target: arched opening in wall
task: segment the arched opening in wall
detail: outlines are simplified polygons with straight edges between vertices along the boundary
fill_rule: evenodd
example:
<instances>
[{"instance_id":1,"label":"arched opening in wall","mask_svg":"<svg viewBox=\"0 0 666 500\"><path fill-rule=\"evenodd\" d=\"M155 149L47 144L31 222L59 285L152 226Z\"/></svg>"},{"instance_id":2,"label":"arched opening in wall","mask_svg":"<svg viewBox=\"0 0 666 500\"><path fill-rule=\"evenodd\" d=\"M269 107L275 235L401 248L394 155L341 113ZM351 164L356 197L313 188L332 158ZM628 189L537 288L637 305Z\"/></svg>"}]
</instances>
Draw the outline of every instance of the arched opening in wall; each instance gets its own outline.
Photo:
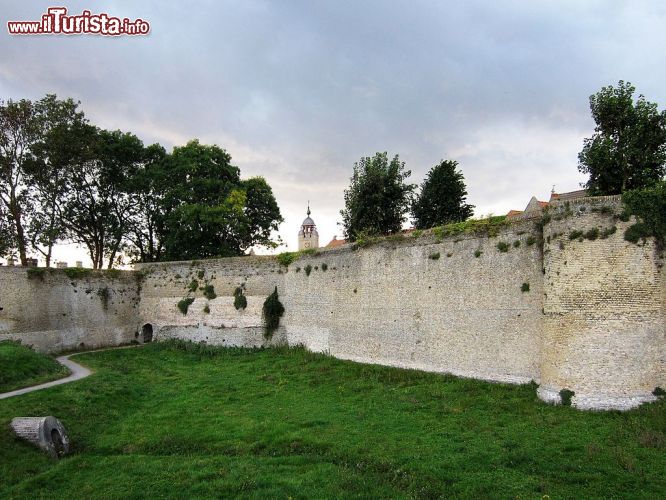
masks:
<instances>
[{"instance_id":1,"label":"arched opening in wall","mask_svg":"<svg viewBox=\"0 0 666 500\"><path fill-rule=\"evenodd\" d=\"M150 324L144 324L142 328L142 337L143 343L148 343L152 341L153 337L153 326Z\"/></svg>"}]
</instances>

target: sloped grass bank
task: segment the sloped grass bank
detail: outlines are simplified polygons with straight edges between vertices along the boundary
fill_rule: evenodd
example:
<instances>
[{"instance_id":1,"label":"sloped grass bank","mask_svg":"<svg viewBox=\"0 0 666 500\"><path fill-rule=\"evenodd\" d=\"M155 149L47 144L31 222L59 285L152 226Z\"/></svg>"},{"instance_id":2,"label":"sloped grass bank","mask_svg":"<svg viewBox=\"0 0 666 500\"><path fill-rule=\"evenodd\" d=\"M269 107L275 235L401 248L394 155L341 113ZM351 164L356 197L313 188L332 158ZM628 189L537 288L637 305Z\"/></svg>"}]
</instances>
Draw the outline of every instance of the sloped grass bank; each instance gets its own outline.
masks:
<instances>
[{"instance_id":1,"label":"sloped grass bank","mask_svg":"<svg viewBox=\"0 0 666 500\"><path fill-rule=\"evenodd\" d=\"M16 341L0 341L0 393L35 385L68 376L70 371L50 356L38 353Z\"/></svg>"},{"instance_id":2,"label":"sloped grass bank","mask_svg":"<svg viewBox=\"0 0 666 500\"><path fill-rule=\"evenodd\" d=\"M264 497L478 497L629 497L658 498L666 491L666 405L664 400L627 413L594 413L547 405L537 400L534 387L493 384L428 373L351 363L296 349L247 350L202 348L189 344L175 343L79 355L76 360L93 368L96 373L81 381L7 400L0 407L0 498L58 498L219 497L223 496ZM72 437L73 455L55 463L11 436L7 424L14 415L55 415L63 421Z\"/></svg>"}]
</instances>

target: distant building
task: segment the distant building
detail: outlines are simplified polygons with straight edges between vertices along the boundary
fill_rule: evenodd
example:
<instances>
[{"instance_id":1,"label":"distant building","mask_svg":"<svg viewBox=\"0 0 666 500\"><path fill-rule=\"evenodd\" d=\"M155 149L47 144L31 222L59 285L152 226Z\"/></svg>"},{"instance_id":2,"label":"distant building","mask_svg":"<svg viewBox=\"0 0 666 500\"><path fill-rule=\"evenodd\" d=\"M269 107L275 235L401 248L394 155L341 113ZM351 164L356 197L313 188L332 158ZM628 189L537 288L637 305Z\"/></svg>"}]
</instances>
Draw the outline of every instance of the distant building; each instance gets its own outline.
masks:
<instances>
[{"instance_id":1,"label":"distant building","mask_svg":"<svg viewBox=\"0 0 666 500\"><path fill-rule=\"evenodd\" d=\"M590 194L585 190L581 190L564 193L555 193L553 189L549 202L539 201L536 197L532 197L524 211L516 210L511 210L505 215L509 219L526 219L540 216L545 208L555 201L565 201L587 197Z\"/></svg>"},{"instance_id":2,"label":"distant building","mask_svg":"<svg viewBox=\"0 0 666 500\"><path fill-rule=\"evenodd\" d=\"M298 234L298 250L315 249L319 247L319 237L315 223L310 216L311 214L310 208L308 203L307 216L303 222L300 230Z\"/></svg>"},{"instance_id":3,"label":"distant building","mask_svg":"<svg viewBox=\"0 0 666 500\"><path fill-rule=\"evenodd\" d=\"M337 239L337 236L334 236L332 240L326 245L326 248L336 248L343 245L347 243L348 242L344 239Z\"/></svg>"}]
</instances>

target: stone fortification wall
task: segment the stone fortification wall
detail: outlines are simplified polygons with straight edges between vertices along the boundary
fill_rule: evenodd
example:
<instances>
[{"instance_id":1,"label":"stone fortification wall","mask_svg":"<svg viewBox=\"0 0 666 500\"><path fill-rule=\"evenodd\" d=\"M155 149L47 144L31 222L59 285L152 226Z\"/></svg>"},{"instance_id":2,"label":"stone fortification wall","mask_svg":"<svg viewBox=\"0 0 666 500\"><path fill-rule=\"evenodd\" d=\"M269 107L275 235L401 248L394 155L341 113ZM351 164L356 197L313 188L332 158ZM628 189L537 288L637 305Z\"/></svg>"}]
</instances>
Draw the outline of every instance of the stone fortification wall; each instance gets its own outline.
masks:
<instances>
[{"instance_id":1,"label":"stone fortification wall","mask_svg":"<svg viewBox=\"0 0 666 500\"><path fill-rule=\"evenodd\" d=\"M26 268L0 267L0 340L17 339L41 352L58 352L66 350L112 346L138 340L138 310L140 286L135 274L131 272L100 272L72 270L73 277L68 276L65 270L35 269L29 274Z\"/></svg>"},{"instance_id":2,"label":"stone fortification wall","mask_svg":"<svg viewBox=\"0 0 666 500\"><path fill-rule=\"evenodd\" d=\"M541 383L539 394L542 399L558 401L561 389L573 390L572 404L581 408L629 408L654 399L652 392L656 386L665 387L666 341L664 302L666 286L663 269L663 261L653 239L638 245L625 241L623 237L626 228L635 221L623 222L618 216L622 210L619 197L600 197L557 204L548 214L551 219L545 227L544 256L545 282L543 347L541 353Z\"/></svg>"},{"instance_id":3,"label":"stone fortification wall","mask_svg":"<svg viewBox=\"0 0 666 500\"><path fill-rule=\"evenodd\" d=\"M262 306L265 299L277 286L282 289L284 268L280 268L274 257L241 257L200 261L136 265L137 269L144 275L140 313L141 322L152 326L155 339L179 338L205 342L215 345L240 346L248 347L264 345L262 321ZM234 305L234 291L241 286L247 301L247 308L237 310ZM178 302L188 298L194 299L184 315L177 306ZM216 298L209 299L205 296L205 286L211 286ZM282 337L281 330L275 337L275 341Z\"/></svg>"},{"instance_id":4,"label":"stone fortification wall","mask_svg":"<svg viewBox=\"0 0 666 500\"><path fill-rule=\"evenodd\" d=\"M365 362L452 373L464 376L507 382L528 382L539 378L539 335L543 327L542 259L538 240L541 232L533 221L524 221L502 228L496 236L465 234L438 239L431 235L384 242L356 250L346 248L305 257L292 264L285 275L284 302L286 311L284 321L289 344L302 344L313 350L330 352L333 356ZM309 277L304 270L308 265L312 268Z\"/></svg>"},{"instance_id":5,"label":"stone fortification wall","mask_svg":"<svg viewBox=\"0 0 666 500\"><path fill-rule=\"evenodd\" d=\"M515 383L538 382L540 398L559 403L561 390L573 391L572 404L580 408L625 409L653 399L653 389L666 386L666 282L663 269L664 257L652 239L638 245L623 240L624 231L633 221L623 221L618 197L604 197L555 203L544 218L520 219L484 234L467 233L445 236L437 232L388 238L357 249L348 246L303 256L285 267L274 257L249 257L138 265L136 273L91 273L73 280L62 271L44 272L42 277L29 278L25 269L0 269L0 338L19 338L43 351L115 345L136 340L179 338L230 346L256 346L285 342L351 360L457 374L462 376ZM286 312L272 340L264 340L261 312L264 300L276 287ZM248 305L243 310L234 308L234 291L241 286ZM185 312L177 304L186 298L190 303Z\"/></svg>"}]
</instances>

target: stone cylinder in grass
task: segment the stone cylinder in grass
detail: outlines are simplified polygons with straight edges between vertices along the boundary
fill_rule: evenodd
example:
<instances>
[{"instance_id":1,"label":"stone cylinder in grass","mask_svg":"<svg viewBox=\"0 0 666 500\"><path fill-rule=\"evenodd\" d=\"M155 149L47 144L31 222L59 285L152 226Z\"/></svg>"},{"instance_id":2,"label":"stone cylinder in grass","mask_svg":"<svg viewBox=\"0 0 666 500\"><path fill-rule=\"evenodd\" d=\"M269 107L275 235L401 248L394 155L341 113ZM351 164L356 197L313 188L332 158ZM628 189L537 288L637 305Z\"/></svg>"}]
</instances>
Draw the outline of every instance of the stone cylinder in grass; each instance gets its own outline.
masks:
<instances>
[{"instance_id":1,"label":"stone cylinder in grass","mask_svg":"<svg viewBox=\"0 0 666 500\"><path fill-rule=\"evenodd\" d=\"M11 421L10 426L14 433L19 437L31 443L44 451L52 457L57 459L67 454L69 450L69 439L65 429L61 422L56 418L52 416L46 416L44 417L16 417Z\"/></svg>"}]
</instances>

